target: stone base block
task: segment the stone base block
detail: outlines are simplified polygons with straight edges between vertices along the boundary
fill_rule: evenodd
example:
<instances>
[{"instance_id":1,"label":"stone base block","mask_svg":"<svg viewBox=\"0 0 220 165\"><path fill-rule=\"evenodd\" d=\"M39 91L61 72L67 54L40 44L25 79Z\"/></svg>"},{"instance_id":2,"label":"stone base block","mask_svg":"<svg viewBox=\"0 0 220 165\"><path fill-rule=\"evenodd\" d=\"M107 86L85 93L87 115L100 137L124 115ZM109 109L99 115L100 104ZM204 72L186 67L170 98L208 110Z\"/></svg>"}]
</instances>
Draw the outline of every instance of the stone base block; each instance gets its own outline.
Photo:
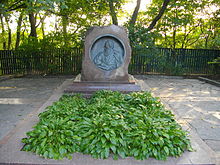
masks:
<instances>
[{"instance_id":1,"label":"stone base block","mask_svg":"<svg viewBox=\"0 0 220 165\"><path fill-rule=\"evenodd\" d=\"M105 90L118 91L124 93L136 92L141 91L141 87L133 82L97 82L83 81L81 82L73 82L66 90L65 88L64 92L67 93L73 94L80 93L84 95L82 96L89 97L95 92L99 90Z\"/></svg>"}]
</instances>

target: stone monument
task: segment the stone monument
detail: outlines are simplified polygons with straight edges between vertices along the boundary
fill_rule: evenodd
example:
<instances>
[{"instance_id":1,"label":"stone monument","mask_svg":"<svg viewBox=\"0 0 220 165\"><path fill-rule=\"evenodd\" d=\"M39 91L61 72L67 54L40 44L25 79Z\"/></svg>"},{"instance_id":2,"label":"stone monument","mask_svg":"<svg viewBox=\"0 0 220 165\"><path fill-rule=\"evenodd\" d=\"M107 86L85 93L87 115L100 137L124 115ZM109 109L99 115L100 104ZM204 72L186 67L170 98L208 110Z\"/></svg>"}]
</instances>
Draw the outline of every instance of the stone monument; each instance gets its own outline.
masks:
<instances>
[{"instance_id":1,"label":"stone monument","mask_svg":"<svg viewBox=\"0 0 220 165\"><path fill-rule=\"evenodd\" d=\"M82 65L82 75L81 80L84 81L129 81L128 70L128 66L130 61L131 55L131 48L129 42L127 34L124 28L114 25L102 27L93 27L89 29L86 35L84 46L84 53Z\"/></svg>"},{"instance_id":2,"label":"stone monument","mask_svg":"<svg viewBox=\"0 0 220 165\"><path fill-rule=\"evenodd\" d=\"M120 91L124 93L132 92L136 91L140 91L140 86L136 85L135 82L130 80L131 78L128 73L128 68L131 57L131 48L129 42L128 36L124 28L114 25L99 27L93 27L88 30L86 34L84 45L84 51L82 65L82 70L80 80L74 82L65 92L72 93L82 93L85 95L89 95L98 90L107 90Z\"/></svg>"}]
</instances>

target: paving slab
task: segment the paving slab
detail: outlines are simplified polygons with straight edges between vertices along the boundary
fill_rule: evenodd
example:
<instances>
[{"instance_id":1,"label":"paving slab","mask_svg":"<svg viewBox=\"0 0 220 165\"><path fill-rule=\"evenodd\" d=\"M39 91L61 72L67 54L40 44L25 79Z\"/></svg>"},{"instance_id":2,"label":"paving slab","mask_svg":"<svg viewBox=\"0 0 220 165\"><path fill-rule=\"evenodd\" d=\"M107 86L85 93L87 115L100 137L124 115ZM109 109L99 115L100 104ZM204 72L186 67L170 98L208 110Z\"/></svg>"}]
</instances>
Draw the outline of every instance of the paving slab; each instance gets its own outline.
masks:
<instances>
[{"instance_id":1,"label":"paving slab","mask_svg":"<svg viewBox=\"0 0 220 165\"><path fill-rule=\"evenodd\" d=\"M0 140L12 130L20 120L24 120L24 119L28 114L37 109L49 98L52 93L54 89L55 89L62 84L61 83L67 78L61 77L57 78L13 78L2 81L0 81Z\"/></svg>"}]
</instances>

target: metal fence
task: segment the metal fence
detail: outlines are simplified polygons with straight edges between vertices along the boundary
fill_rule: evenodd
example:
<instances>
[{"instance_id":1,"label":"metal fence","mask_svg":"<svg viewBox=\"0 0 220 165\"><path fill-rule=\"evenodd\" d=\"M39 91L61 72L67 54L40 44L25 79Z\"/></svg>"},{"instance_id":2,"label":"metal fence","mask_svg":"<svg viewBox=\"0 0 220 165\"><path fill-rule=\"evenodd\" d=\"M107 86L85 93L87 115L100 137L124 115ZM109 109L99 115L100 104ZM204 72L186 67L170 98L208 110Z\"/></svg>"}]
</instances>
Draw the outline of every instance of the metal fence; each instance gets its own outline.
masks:
<instances>
[{"instance_id":1,"label":"metal fence","mask_svg":"<svg viewBox=\"0 0 220 165\"><path fill-rule=\"evenodd\" d=\"M82 50L80 49L55 49L51 50L36 50L32 51L18 50L20 51L14 50L1 50L0 53L0 74L4 75L20 73L25 74L76 74L80 73L81 69L82 54Z\"/></svg>"},{"instance_id":2,"label":"metal fence","mask_svg":"<svg viewBox=\"0 0 220 165\"><path fill-rule=\"evenodd\" d=\"M145 74L150 72L151 73L164 73L170 75L179 75L204 74L213 74L217 73L217 70L220 69L218 66L208 64L208 62L212 61L218 57L220 56L220 50L195 49L174 49L162 48L159 48L155 49L141 49L133 51L133 54L129 68L129 71L134 74Z\"/></svg>"},{"instance_id":3,"label":"metal fence","mask_svg":"<svg viewBox=\"0 0 220 165\"><path fill-rule=\"evenodd\" d=\"M179 49L157 48L153 49L143 48L134 50L133 49L131 61L129 67L129 73L134 74L140 74L157 73L162 74L177 75L204 74L215 74L218 69L218 66L214 66L207 63L211 61L220 56L220 50L193 49ZM19 74L17 73L26 74L77 74L81 72L82 57L83 51L79 48L75 48L73 49L63 49L41 50L0 50L0 75Z\"/></svg>"}]
</instances>

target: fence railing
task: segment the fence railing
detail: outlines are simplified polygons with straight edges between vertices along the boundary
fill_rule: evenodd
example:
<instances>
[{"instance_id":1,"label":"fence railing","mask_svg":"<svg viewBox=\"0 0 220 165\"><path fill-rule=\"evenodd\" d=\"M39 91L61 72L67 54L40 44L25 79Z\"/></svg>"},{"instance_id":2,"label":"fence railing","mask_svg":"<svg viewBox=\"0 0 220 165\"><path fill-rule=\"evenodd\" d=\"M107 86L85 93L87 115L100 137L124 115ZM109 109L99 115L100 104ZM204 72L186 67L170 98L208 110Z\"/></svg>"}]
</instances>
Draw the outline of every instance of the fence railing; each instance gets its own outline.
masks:
<instances>
[{"instance_id":1,"label":"fence railing","mask_svg":"<svg viewBox=\"0 0 220 165\"><path fill-rule=\"evenodd\" d=\"M131 61L129 67L129 73L134 74L140 74L155 73L176 75L191 74L213 74L220 68L214 68L217 67L207 63L211 61L220 56L220 50L189 49L179 49L157 48L154 49L142 48L143 49L133 50ZM72 49L63 49L41 50L34 50L30 51L24 50L0 50L0 75L17 74L17 73L28 74L77 74L81 72L82 54L82 49L78 48Z\"/></svg>"},{"instance_id":2,"label":"fence railing","mask_svg":"<svg viewBox=\"0 0 220 165\"><path fill-rule=\"evenodd\" d=\"M76 74L80 73L81 69L82 54L82 50L80 49L55 49L51 50L37 50L31 51L19 50L1 50L0 53L0 75L2 72L2 75L13 74L19 73L26 74Z\"/></svg>"},{"instance_id":3,"label":"fence railing","mask_svg":"<svg viewBox=\"0 0 220 165\"><path fill-rule=\"evenodd\" d=\"M218 57L220 56L220 50L195 49L174 49L162 48L159 48L155 49L141 49L133 51L133 54L129 68L129 71L134 74L145 74L150 72L151 73L163 73L173 75L180 75L187 74L185 75L196 74L215 74L219 68L216 68L219 66L216 66L208 64L208 62L212 61Z\"/></svg>"}]
</instances>

